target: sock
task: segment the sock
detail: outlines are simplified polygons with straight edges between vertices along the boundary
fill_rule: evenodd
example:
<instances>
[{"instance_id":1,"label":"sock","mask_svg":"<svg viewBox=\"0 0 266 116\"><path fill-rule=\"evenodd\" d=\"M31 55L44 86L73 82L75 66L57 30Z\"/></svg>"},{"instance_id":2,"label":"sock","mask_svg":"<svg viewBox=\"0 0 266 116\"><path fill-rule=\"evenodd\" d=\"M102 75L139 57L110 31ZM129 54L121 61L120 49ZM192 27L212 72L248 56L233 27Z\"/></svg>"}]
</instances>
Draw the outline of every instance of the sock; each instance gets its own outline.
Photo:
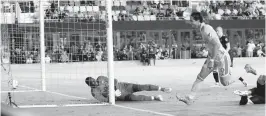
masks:
<instances>
[{"instance_id":1,"label":"sock","mask_svg":"<svg viewBox=\"0 0 266 116\"><path fill-rule=\"evenodd\" d=\"M242 83L244 80L241 76L239 79Z\"/></svg>"},{"instance_id":2,"label":"sock","mask_svg":"<svg viewBox=\"0 0 266 116\"><path fill-rule=\"evenodd\" d=\"M219 83L218 72L213 72L213 76L214 78L216 83Z\"/></svg>"}]
</instances>

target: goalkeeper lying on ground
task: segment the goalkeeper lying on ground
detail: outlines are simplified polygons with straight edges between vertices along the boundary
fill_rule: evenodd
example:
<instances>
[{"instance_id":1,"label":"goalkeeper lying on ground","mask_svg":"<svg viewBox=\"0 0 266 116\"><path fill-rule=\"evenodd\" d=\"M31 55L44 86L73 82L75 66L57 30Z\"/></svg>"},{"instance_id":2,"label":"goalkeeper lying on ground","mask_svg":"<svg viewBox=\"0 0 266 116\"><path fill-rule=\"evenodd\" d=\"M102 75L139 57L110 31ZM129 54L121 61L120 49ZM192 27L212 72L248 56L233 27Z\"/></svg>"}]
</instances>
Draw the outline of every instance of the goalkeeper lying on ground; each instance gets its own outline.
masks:
<instances>
[{"instance_id":1,"label":"goalkeeper lying on ground","mask_svg":"<svg viewBox=\"0 0 266 116\"><path fill-rule=\"evenodd\" d=\"M130 83L122 82L118 82L116 78L115 81L115 95L116 101L155 101L153 100L159 101L163 101L163 99L161 95L153 96L138 95L134 95L133 93L143 91L156 91L171 92L172 89L170 88L163 88L159 86L149 84L145 84L143 85ZM108 90L109 92L108 83L108 78L104 76L99 76L96 81L95 79L91 77L87 77L85 81L87 85L91 87L91 93L94 98L102 102L108 102L109 98L108 97Z\"/></svg>"},{"instance_id":2,"label":"goalkeeper lying on ground","mask_svg":"<svg viewBox=\"0 0 266 116\"><path fill-rule=\"evenodd\" d=\"M246 91L242 91L238 90L234 91L234 93L241 96L241 99L239 104L241 105L254 104L265 104L265 80L266 76L264 75L260 75L258 79L257 80L257 87L255 87ZM245 67L245 69L247 73L251 73L255 75L257 75L256 69L255 71L251 66L247 64Z\"/></svg>"}]
</instances>

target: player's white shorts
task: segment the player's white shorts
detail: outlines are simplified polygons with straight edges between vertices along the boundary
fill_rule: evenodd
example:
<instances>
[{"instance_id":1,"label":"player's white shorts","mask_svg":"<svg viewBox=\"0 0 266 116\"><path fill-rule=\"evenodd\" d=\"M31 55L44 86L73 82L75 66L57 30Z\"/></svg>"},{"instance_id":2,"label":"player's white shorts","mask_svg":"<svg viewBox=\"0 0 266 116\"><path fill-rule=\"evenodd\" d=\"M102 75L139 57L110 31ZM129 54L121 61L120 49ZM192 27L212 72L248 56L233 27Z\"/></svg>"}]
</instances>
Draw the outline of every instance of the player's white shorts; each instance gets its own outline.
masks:
<instances>
[{"instance_id":1,"label":"player's white shorts","mask_svg":"<svg viewBox=\"0 0 266 116\"><path fill-rule=\"evenodd\" d=\"M213 69L209 69L207 65L209 64L211 58L209 57L208 57L203 66L200 73L199 73L198 77L200 80L204 80L213 70L215 70L219 73L220 81L222 85L226 86L230 84L231 76L231 68L230 70L231 61L230 56L228 52L224 50L219 50L219 51L215 58L214 59L214 65Z\"/></svg>"}]
</instances>

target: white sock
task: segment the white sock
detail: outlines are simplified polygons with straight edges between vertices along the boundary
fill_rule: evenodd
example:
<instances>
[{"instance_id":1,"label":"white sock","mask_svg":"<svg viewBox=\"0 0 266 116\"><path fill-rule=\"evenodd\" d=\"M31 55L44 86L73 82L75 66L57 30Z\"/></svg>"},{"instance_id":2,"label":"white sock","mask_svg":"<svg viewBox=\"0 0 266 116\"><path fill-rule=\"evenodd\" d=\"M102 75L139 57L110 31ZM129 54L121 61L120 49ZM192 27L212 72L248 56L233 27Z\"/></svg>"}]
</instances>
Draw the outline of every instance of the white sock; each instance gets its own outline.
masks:
<instances>
[{"instance_id":1,"label":"white sock","mask_svg":"<svg viewBox=\"0 0 266 116\"><path fill-rule=\"evenodd\" d=\"M247 105L253 105L254 103L249 99L251 98L248 98L248 102Z\"/></svg>"},{"instance_id":2,"label":"white sock","mask_svg":"<svg viewBox=\"0 0 266 116\"><path fill-rule=\"evenodd\" d=\"M151 96L151 99L154 100L156 98L153 96Z\"/></svg>"}]
</instances>

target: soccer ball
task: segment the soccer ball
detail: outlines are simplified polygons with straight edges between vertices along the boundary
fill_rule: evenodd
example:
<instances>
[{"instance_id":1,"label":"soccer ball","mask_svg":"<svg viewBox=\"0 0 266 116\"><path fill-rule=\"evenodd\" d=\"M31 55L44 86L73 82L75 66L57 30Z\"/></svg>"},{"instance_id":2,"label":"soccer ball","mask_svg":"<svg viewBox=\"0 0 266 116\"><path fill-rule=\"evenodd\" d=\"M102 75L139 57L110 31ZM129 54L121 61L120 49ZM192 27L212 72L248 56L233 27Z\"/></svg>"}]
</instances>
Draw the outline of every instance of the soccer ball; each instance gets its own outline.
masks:
<instances>
[{"instance_id":1,"label":"soccer ball","mask_svg":"<svg viewBox=\"0 0 266 116\"><path fill-rule=\"evenodd\" d=\"M18 81L17 80L13 80L12 83L12 88L15 89L18 87Z\"/></svg>"}]
</instances>

